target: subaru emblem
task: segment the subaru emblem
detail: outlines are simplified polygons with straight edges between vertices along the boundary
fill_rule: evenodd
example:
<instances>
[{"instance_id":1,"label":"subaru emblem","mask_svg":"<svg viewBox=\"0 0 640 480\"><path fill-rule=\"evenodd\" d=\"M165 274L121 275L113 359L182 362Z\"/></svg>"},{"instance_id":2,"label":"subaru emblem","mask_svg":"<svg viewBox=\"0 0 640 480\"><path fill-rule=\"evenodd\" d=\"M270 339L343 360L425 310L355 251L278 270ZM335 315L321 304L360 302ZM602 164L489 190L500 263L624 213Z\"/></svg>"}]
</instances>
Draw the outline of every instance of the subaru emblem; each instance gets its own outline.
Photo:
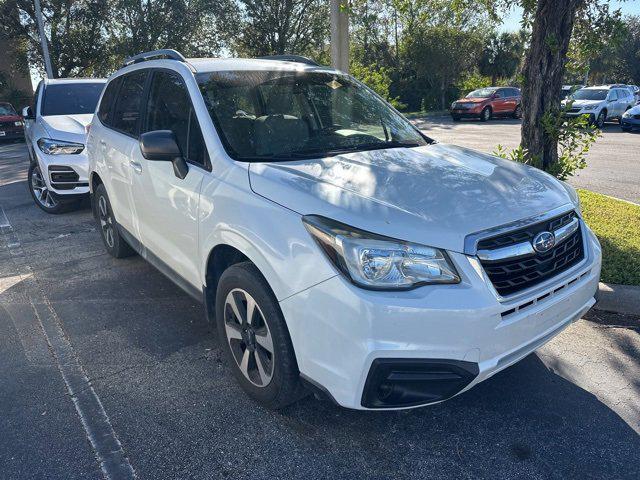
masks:
<instances>
[{"instance_id":1,"label":"subaru emblem","mask_svg":"<svg viewBox=\"0 0 640 480\"><path fill-rule=\"evenodd\" d=\"M553 233L546 231L538 233L533 240L532 245L535 251L539 253L543 253L547 252L552 249L555 245L555 237Z\"/></svg>"}]
</instances>

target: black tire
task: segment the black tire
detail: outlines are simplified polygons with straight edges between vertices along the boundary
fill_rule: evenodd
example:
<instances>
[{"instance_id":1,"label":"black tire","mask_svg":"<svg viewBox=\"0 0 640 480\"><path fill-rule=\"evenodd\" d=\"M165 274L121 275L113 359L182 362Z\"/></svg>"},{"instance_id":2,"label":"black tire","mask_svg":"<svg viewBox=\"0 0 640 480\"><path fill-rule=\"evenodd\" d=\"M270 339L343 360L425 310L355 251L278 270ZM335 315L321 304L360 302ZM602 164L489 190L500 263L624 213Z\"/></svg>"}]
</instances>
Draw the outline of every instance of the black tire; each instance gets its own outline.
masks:
<instances>
[{"instance_id":1,"label":"black tire","mask_svg":"<svg viewBox=\"0 0 640 480\"><path fill-rule=\"evenodd\" d=\"M491 107L487 106L482 111L480 115L480 121L484 122L489 121L492 117L492 111Z\"/></svg>"},{"instance_id":2,"label":"black tire","mask_svg":"<svg viewBox=\"0 0 640 480\"><path fill-rule=\"evenodd\" d=\"M604 126L606 119L606 111L604 110L600 112L595 120L595 123L594 123L597 128L602 129Z\"/></svg>"},{"instance_id":3,"label":"black tire","mask_svg":"<svg viewBox=\"0 0 640 480\"><path fill-rule=\"evenodd\" d=\"M520 119L522 116L522 109L521 105L517 105L513 113L512 112L512 117L515 119Z\"/></svg>"},{"instance_id":4,"label":"black tire","mask_svg":"<svg viewBox=\"0 0 640 480\"><path fill-rule=\"evenodd\" d=\"M91 198L92 204L92 210L102 239L107 252L115 258L124 258L135 254L135 252L120 234L106 190L103 184L99 184L96 188Z\"/></svg>"},{"instance_id":5,"label":"black tire","mask_svg":"<svg viewBox=\"0 0 640 480\"><path fill-rule=\"evenodd\" d=\"M217 329L220 343L228 363L236 379L244 391L253 399L266 408L277 410L284 407L303 397L306 392L300 381L297 363L288 330L277 300L267 282L253 263L245 262L233 265L224 271L218 283L216 295L215 309ZM242 299L248 300L247 294L258 306L251 322L246 322L247 308ZM272 350L271 354L256 340L259 335L263 338L270 336ZM241 369L239 357L245 358L243 353L247 355L247 365L252 365L252 371L247 366L247 377ZM233 298L237 306L242 319L238 319L230 303L226 303L228 298ZM262 381L262 371L270 373L269 381ZM228 329L240 334L242 338L226 333ZM253 372L255 378L259 374L255 381L249 378ZM262 364L262 370L258 373L258 363ZM257 334L260 329L263 334Z\"/></svg>"},{"instance_id":6,"label":"black tire","mask_svg":"<svg viewBox=\"0 0 640 480\"><path fill-rule=\"evenodd\" d=\"M28 187L31 195L36 205L44 211L50 214L59 214L71 211L78 208L81 202L77 200L69 201L65 201L55 194L49 191L40 168L38 164L34 162L30 162L28 173Z\"/></svg>"}]
</instances>

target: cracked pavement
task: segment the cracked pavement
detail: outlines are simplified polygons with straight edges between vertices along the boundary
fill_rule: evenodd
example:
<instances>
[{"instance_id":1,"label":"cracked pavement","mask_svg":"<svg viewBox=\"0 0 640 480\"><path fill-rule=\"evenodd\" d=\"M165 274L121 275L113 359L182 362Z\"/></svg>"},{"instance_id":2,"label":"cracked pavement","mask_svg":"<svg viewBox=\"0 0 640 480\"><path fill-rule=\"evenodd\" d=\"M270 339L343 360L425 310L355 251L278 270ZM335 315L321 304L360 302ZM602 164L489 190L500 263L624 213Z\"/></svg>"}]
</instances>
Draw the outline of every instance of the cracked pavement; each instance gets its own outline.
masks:
<instances>
[{"instance_id":1,"label":"cracked pavement","mask_svg":"<svg viewBox=\"0 0 640 480\"><path fill-rule=\"evenodd\" d=\"M640 479L640 317L593 311L530 356L460 396L441 404L416 410L393 412L353 412L310 397L276 414L256 406L241 391L222 360L214 330L206 323L202 307L138 257L118 261L106 255L88 209L57 216L46 215L33 204L26 187L24 145L0 145L0 201L25 257L18 261L6 234L0 235L0 475L3 479L104 478L96 456L34 313L46 300L101 403L138 479L299 478L405 479L410 478ZM42 298L33 297L33 284L41 290Z\"/></svg>"}]
</instances>

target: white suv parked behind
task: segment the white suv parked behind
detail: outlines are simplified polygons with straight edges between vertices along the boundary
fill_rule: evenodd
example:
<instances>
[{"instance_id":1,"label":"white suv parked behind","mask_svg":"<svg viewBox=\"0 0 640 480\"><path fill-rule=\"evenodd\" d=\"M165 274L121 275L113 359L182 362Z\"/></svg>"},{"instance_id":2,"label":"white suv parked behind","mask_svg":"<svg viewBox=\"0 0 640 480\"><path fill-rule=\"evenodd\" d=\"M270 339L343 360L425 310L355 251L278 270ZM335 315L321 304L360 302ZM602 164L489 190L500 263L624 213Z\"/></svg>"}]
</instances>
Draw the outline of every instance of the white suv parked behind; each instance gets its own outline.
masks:
<instances>
[{"instance_id":1,"label":"white suv parked behind","mask_svg":"<svg viewBox=\"0 0 640 480\"><path fill-rule=\"evenodd\" d=\"M37 206L49 213L59 213L71 209L89 194L88 177L88 162L85 149L86 129L91 122L99 98L106 80L102 79L45 79L40 82L35 93L33 106L25 107L23 114L25 121L25 140L30 159L28 178L30 191Z\"/></svg>"},{"instance_id":2,"label":"white suv parked behind","mask_svg":"<svg viewBox=\"0 0 640 480\"><path fill-rule=\"evenodd\" d=\"M568 116L573 117L583 115L588 115L590 123L594 124L601 129L604 125L605 121L616 120L620 122L625 111L635 105L635 99L631 91L627 88L611 86L602 86L586 87L576 91L562 103L572 102L567 113Z\"/></svg>"},{"instance_id":3,"label":"white suv parked behind","mask_svg":"<svg viewBox=\"0 0 640 480\"><path fill-rule=\"evenodd\" d=\"M88 148L93 206L106 248L116 258L137 252L191 295L205 303L208 318L216 323L221 344L239 384L254 398L273 409L287 405L310 388L324 393L341 406L359 409L406 408L442 401L463 391L528 355L585 313L595 303L602 253L597 239L582 220L578 198L572 188L537 169L429 139L369 89L347 75L302 59L185 59L174 51L159 51L136 56L110 78L90 130Z\"/></svg>"}]
</instances>

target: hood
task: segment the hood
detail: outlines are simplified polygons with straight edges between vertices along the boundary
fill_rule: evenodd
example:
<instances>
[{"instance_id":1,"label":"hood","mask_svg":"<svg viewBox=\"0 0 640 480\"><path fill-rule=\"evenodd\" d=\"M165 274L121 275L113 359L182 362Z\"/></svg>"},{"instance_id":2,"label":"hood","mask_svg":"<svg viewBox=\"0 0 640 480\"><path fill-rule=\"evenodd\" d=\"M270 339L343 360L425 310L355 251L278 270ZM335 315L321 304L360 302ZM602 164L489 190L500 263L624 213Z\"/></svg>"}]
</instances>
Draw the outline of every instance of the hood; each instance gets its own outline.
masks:
<instances>
[{"instance_id":1,"label":"hood","mask_svg":"<svg viewBox=\"0 0 640 480\"><path fill-rule=\"evenodd\" d=\"M582 108L586 106L592 105L596 105L601 103L605 100L574 100L572 106L574 108ZM566 100L563 104L563 105L567 103Z\"/></svg>"},{"instance_id":2,"label":"hood","mask_svg":"<svg viewBox=\"0 0 640 480\"><path fill-rule=\"evenodd\" d=\"M632 115L640 114L640 105L637 105L627 110L628 113Z\"/></svg>"},{"instance_id":3,"label":"hood","mask_svg":"<svg viewBox=\"0 0 640 480\"><path fill-rule=\"evenodd\" d=\"M86 135L86 126L90 124L94 114L75 114L73 115L55 115L42 117L43 125L50 138L77 142L81 143L85 143Z\"/></svg>"},{"instance_id":4,"label":"hood","mask_svg":"<svg viewBox=\"0 0 640 480\"><path fill-rule=\"evenodd\" d=\"M560 182L538 169L452 145L435 144L411 149L400 148L352 153L320 159L278 163L252 163L249 169L250 184L254 192L303 215L315 213L370 232L460 252L464 251L464 238L469 234L540 214L563 205L571 205L569 194Z\"/></svg>"},{"instance_id":5,"label":"hood","mask_svg":"<svg viewBox=\"0 0 640 480\"><path fill-rule=\"evenodd\" d=\"M490 97L478 97L468 98L466 97L459 100L457 100L457 102L466 103L482 103L486 101L490 100Z\"/></svg>"},{"instance_id":6,"label":"hood","mask_svg":"<svg viewBox=\"0 0 640 480\"><path fill-rule=\"evenodd\" d=\"M18 115L0 115L0 122L9 122L22 121L22 117Z\"/></svg>"}]
</instances>

